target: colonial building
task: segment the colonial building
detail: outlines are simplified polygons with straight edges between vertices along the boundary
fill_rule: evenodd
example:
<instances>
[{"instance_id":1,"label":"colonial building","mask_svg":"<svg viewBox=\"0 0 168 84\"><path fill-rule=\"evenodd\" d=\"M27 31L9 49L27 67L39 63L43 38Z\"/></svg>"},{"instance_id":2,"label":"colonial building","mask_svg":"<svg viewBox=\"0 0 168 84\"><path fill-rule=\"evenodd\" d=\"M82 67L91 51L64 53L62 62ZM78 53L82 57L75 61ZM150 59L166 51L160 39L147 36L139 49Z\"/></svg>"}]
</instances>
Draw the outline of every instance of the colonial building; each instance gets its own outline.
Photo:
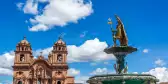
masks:
<instances>
[{"instance_id":1,"label":"colonial building","mask_svg":"<svg viewBox=\"0 0 168 84\"><path fill-rule=\"evenodd\" d=\"M67 71L69 67L68 68L67 59L67 52L66 43L60 39L53 45L53 49L50 54L49 52L48 59L45 59L44 56L40 55L39 55L37 59L35 59L32 53L32 49L30 44L25 38L20 42L18 43L16 47L15 54L13 70L13 84L74 84L74 77L70 76L67 76Z\"/></svg>"}]
</instances>

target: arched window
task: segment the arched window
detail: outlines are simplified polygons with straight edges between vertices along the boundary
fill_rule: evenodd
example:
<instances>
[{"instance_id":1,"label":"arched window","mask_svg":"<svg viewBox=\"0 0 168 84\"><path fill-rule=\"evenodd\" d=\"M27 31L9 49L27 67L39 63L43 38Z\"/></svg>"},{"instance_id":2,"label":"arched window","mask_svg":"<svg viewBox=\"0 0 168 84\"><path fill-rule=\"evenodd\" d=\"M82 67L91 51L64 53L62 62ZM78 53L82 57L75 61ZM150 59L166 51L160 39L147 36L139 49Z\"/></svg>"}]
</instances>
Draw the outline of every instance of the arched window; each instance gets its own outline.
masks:
<instances>
[{"instance_id":1,"label":"arched window","mask_svg":"<svg viewBox=\"0 0 168 84\"><path fill-rule=\"evenodd\" d=\"M63 58L61 54L58 54L57 59L58 62L62 62Z\"/></svg>"},{"instance_id":2,"label":"arched window","mask_svg":"<svg viewBox=\"0 0 168 84\"><path fill-rule=\"evenodd\" d=\"M20 56L20 60L22 63L25 59L24 54L21 54Z\"/></svg>"},{"instance_id":3,"label":"arched window","mask_svg":"<svg viewBox=\"0 0 168 84\"><path fill-rule=\"evenodd\" d=\"M66 48L64 46L62 50L64 50L65 52Z\"/></svg>"},{"instance_id":4,"label":"arched window","mask_svg":"<svg viewBox=\"0 0 168 84\"><path fill-rule=\"evenodd\" d=\"M24 51L24 47L22 47L22 51Z\"/></svg>"},{"instance_id":5,"label":"arched window","mask_svg":"<svg viewBox=\"0 0 168 84\"><path fill-rule=\"evenodd\" d=\"M28 47L26 47L25 50L28 50Z\"/></svg>"},{"instance_id":6,"label":"arched window","mask_svg":"<svg viewBox=\"0 0 168 84\"><path fill-rule=\"evenodd\" d=\"M57 81L57 84L61 84L61 81Z\"/></svg>"},{"instance_id":7,"label":"arched window","mask_svg":"<svg viewBox=\"0 0 168 84\"><path fill-rule=\"evenodd\" d=\"M22 84L22 81L19 81L18 84Z\"/></svg>"},{"instance_id":8,"label":"arched window","mask_svg":"<svg viewBox=\"0 0 168 84\"><path fill-rule=\"evenodd\" d=\"M17 47L18 52L19 51L19 47Z\"/></svg>"},{"instance_id":9,"label":"arched window","mask_svg":"<svg viewBox=\"0 0 168 84\"><path fill-rule=\"evenodd\" d=\"M60 50L61 50L61 47L57 48Z\"/></svg>"}]
</instances>

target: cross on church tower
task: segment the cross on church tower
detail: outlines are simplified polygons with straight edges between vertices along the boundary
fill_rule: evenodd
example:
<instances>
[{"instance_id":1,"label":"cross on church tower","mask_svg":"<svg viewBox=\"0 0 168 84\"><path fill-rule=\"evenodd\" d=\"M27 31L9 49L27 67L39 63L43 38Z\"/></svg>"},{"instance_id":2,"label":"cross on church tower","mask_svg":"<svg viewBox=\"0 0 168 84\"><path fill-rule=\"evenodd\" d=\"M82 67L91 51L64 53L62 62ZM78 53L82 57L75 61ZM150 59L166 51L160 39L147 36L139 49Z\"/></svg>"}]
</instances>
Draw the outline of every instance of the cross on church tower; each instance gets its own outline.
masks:
<instances>
[{"instance_id":1,"label":"cross on church tower","mask_svg":"<svg viewBox=\"0 0 168 84\"><path fill-rule=\"evenodd\" d=\"M43 55L42 57L42 52L40 52L40 56L39 54L38 59L44 59Z\"/></svg>"},{"instance_id":2,"label":"cross on church tower","mask_svg":"<svg viewBox=\"0 0 168 84\"><path fill-rule=\"evenodd\" d=\"M65 34L66 33L61 33L58 37L59 40L63 38Z\"/></svg>"},{"instance_id":3,"label":"cross on church tower","mask_svg":"<svg viewBox=\"0 0 168 84\"><path fill-rule=\"evenodd\" d=\"M26 40L26 36L22 37L25 39L23 40Z\"/></svg>"}]
</instances>

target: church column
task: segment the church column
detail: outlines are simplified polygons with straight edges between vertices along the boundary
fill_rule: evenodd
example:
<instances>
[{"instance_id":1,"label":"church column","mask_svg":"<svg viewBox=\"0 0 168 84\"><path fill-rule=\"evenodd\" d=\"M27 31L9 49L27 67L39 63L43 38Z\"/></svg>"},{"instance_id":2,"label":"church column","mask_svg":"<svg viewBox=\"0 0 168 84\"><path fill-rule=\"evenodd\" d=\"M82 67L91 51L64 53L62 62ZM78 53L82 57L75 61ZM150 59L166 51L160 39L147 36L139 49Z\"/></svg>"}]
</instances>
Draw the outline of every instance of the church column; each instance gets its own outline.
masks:
<instances>
[{"instance_id":1,"label":"church column","mask_svg":"<svg viewBox=\"0 0 168 84\"><path fill-rule=\"evenodd\" d=\"M17 56L16 54L16 62L17 64L20 60L20 56Z\"/></svg>"},{"instance_id":2,"label":"church column","mask_svg":"<svg viewBox=\"0 0 168 84\"><path fill-rule=\"evenodd\" d=\"M25 61L28 62L28 56L29 55L25 54Z\"/></svg>"},{"instance_id":3,"label":"church column","mask_svg":"<svg viewBox=\"0 0 168 84\"><path fill-rule=\"evenodd\" d=\"M63 56L64 62L63 60L64 64L66 62L66 58L64 53Z\"/></svg>"}]
</instances>

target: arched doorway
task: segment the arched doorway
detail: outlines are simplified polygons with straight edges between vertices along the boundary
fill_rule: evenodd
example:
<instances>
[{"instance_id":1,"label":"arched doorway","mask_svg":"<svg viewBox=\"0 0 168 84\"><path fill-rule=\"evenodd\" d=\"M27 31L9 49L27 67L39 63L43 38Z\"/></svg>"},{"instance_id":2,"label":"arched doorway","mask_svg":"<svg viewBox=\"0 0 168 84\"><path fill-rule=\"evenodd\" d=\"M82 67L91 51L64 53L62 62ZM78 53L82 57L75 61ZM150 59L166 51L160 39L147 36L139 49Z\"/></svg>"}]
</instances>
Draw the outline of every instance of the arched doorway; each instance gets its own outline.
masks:
<instances>
[{"instance_id":1,"label":"arched doorway","mask_svg":"<svg viewBox=\"0 0 168 84\"><path fill-rule=\"evenodd\" d=\"M48 84L51 84L51 80L49 78L48 80Z\"/></svg>"},{"instance_id":2,"label":"arched doorway","mask_svg":"<svg viewBox=\"0 0 168 84\"><path fill-rule=\"evenodd\" d=\"M57 81L57 84L61 84L61 81Z\"/></svg>"},{"instance_id":3,"label":"arched doorway","mask_svg":"<svg viewBox=\"0 0 168 84\"><path fill-rule=\"evenodd\" d=\"M38 78L37 84L41 84L41 80L42 79Z\"/></svg>"},{"instance_id":4,"label":"arched doorway","mask_svg":"<svg viewBox=\"0 0 168 84\"><path fill-rule=\"evenodd\" d=\"M22 84L22 81L19 81L18 84Z\"/></svg>"},{"instance_id":5,"label":"arched doorway","mask_svg":"<svg viewBox=\"0 0 168 84\"><path fill-rule=\"evenodd\" d=\"M31 79L29 79L29 84L33 84L33 80Z\"/></svg>"}]
</instances>

